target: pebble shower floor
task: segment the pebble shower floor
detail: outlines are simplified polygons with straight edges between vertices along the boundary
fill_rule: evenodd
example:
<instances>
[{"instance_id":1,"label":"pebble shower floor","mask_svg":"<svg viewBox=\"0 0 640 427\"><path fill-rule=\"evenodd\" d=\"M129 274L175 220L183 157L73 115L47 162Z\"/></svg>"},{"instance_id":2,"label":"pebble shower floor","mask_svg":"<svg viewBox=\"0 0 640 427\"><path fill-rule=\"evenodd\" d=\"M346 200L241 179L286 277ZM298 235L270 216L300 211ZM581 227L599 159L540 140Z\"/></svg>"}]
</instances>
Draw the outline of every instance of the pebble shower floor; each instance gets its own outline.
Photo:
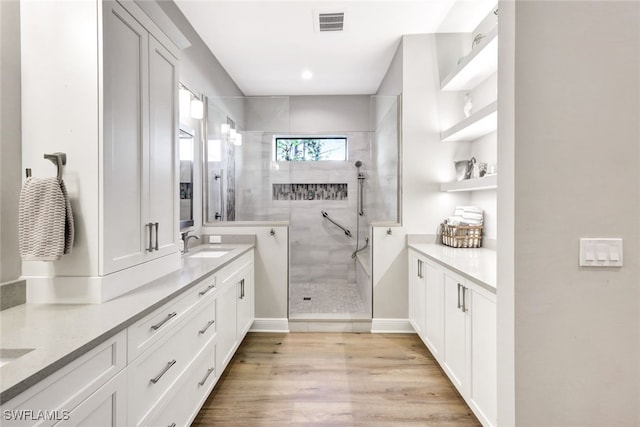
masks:
<instances>
[{"instance_id":1,"label":"pebble shower floor","mask_svg":"<svg viewBox=\"0 0 640 427\"><path fill-rule=\"evenodd\" d=\"M298 315L317 314L334 314L337 316L341 314L348 314L352 315L356 314L367 315L369 311L366 307L359 294L355 283L348 284L300 283L290 284L290 313L293 318Z\"/></svg>"}]
</instances>

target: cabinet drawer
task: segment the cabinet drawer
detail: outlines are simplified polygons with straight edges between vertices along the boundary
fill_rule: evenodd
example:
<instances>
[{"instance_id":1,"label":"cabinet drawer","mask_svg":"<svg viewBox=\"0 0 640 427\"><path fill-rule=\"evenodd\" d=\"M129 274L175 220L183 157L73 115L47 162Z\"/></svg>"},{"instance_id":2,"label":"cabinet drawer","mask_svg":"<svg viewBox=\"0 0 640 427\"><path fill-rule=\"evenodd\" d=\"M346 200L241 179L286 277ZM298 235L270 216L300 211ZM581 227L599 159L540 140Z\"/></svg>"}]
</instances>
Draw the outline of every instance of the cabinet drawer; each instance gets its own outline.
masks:
<instances>
[{"instance_id":1,"label":"cabinet drawer","mask_svg":"<svg viewBox=\"0 0 640 427\"><path fill-rule=\"evenodd\" d=\"M148 412L165 395L181 376L200 349L214 337L216 324L210 322L215 319L214 300L209 300L176 326L171 333L147 350L128 367L129 372L128 387L130 399L128 425L133 426L137 425L146 417Z\"/></svg>"},{"instance_id":2,"label":"cabinet drawer","mask_svg":"<svg viewBox=\"0 0 640 427\"><path fill-rule=\"evenodd\" d=\"M122 370L113 378L79 405L69 414L67 419L60 422L55 425L57 427L73 427L80 426L103 427L117 427L126 425L126 370Z\"/></svg>"},{"instance_id":3,"label":"cabinet drawer","mask_svg":"<svg viewBox=\"0 0 640 427\"><path fill-rule=\"evenodd\" d=\"M126 366L126 332L122 331L82 356L14 398L1 407L3 416L8 410L17 415L19 411L32 411L34 415L41 411L56 412L57 420L29 420L19 421L6 418L2 418L2 426L21 426L32 425L47 426L63 419L86 398L97 390Z\"/></svg>"},{"instance_id":4,"label":"cabinet drawer","mask_svg":"<svg viewBox=\"0 0 640 427\"><path fill-rule=\"evenodd\" d=\"M200 302L207 303L216 292L216 280L215 276L211 276L202 281L186 292L182 295L158 308L128 328L128 346L127 350L129 363L160 339L180 322L196 304Z\"/></svg>"},{"instance_id":5,"label":"cabinet drawer","mask_svg":"<svg viewBox=\"0 0 640 427\"><path fill-rule=\"evenodd\" d=\"M249 263L253 262L253 250L251 250L244 254L235 260L230 264L221 269L216 275L218 284L223 284L235 275L241 270Z\"/></svg>"},{"instance_id":6,"label":"cabinet drawer","mask_svg":"<svg viewBox=\"0 0 640 427\"><path fill-rule=\"evenodd\" d=\"M218 374L215 370L215 342L210 342L201 352L189 367L174 389L157 404L155 409L141 424L145 426L155 427L162 426L186 426L191 422L199 410L217 381Z\"/></svg>"}]
</instances>

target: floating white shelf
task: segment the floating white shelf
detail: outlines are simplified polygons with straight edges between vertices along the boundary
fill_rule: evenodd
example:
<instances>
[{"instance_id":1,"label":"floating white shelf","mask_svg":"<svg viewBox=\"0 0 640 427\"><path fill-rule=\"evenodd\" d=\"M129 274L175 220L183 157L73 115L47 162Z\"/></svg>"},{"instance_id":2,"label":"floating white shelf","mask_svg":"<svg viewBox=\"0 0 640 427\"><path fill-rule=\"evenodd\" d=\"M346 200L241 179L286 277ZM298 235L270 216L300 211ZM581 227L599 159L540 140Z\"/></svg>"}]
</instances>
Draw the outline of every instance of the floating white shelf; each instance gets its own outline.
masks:
<instances>
[{"instance_id":1,"label":"floating white shelf","mask_svg":"<svg viewBox=\"0 0 640 427\"><path fill-rule=\"evenodd\" d=\"M444 91L455 91L468 90L472 89L491 75L497 71L498 42L497 31L496 27L480 41L467 56L463 57L454 70L441 81L441 89Z\"/></svg>"},{"instance_id":2,"label":"floating white shelf","mask_svg":"<svg viewBox=\"0 0 640 427\"><path fill-rule=\"evenodd\" d=\"M469 191L475 191L497 189L497 174L492 175L489 175L482 178L472 179L443 183L440 186L440 191L446 192Z\"/></svg>"},{"instance_id":3,"label":"floating white shelf","mask_svg":"<svg viewBox=\"0 0 640 427\"><path fill-rule=\"evenodd\" d=\"M463 120L452 127L441 133L441 140L446 142L455 141L472 141L497 129L497 101L494 102L484 107Z\"/></svg>"}]
</instances>

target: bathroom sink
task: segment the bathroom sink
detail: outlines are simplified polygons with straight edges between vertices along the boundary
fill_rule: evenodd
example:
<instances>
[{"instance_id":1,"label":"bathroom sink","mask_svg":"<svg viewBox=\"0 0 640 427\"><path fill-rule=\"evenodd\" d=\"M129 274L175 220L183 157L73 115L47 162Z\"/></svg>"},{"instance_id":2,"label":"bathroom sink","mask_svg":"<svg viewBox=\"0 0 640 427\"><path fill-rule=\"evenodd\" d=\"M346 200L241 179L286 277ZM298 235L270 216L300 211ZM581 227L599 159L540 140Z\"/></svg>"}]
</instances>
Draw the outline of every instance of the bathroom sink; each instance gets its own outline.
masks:
<instances>
[{"instance_id":1,"label":"bathroom sink","mask_svg":"<svg viewBox=\"0 0 640 427\"><path fill-rule=\"evenodd\" d=\"M0 348L0 367L1 367L17 359L34 350L30 348L26 349L1 348Z\"/></svg>"},{"instance_id":2,"label":"bathroom sink","mask_svg":"<svg viewBox=\"0 0 640 427\"><path fill-rule=\"evenodd\" d=\"M230 250L203 250L189 255L190 258L218 258L223 256L230 252Z\"/></svg>"}]
</instances>

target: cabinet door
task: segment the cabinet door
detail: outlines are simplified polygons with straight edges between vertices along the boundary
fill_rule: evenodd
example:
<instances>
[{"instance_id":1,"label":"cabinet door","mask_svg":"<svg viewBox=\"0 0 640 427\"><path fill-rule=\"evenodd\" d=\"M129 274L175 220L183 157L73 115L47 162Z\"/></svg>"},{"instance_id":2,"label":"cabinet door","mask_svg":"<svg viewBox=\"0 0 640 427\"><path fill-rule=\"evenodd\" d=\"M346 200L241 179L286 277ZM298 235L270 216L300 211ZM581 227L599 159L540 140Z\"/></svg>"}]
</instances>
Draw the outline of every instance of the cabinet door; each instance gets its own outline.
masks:
<instances>
[{"instance_id":1,"label":"cabinet door","mask_svg":"<svg viewBox=\"0 0 640 427\"><path fill-rule=\"evenodd\" d=\"M467 309L470 305L470 293L465 287L465 280L448 271L444 271L444 292L445 296L444 315L444 369L449 373L449 377L460 392L464 395L468 385L468 367L469 337L470 323ZM467 311L464 311L466 305Z\"/></svg>"},{"instance_id":2,"label":"cabinet door","mask_svg":"<svg viewBox=\"0 0 640 427\"><path fill-rule=\"evenodd\" d=\"M144 260L148 244L145 240L145 225L148 214L143 195L148 193L148 181L143 169L148 162L147 144L148 114L147 108L148 90L148 35L147 31L116 2L104 2L103 22L104 26L103 47L104 51L103 72L104 109L103 114L103 156L104 160L103 181L103 208L104 214L102 231L103 251L101 274L106 274L136 265Z\"/></svg>"},{"instance_id":3,"label":"cabinet door","mask_svg":"<svg viewBox=\"0 0 640 427\"><path fill-rule=\"evenodd\" d=\"M149 39L149 191L148 195L149 211L149 222L157 224L158 230L154 230L153 242L157 250L151 253L152 256L161 256L178 250L179 223L179 200L177 164L178 104L177 100L178 88L178 60L152 36Z\"/></svg>"},{"instance_id":4,"label":"cabinet door","mask_svg":"<svg viewBox=\"0 0 640 427\"><path fill-rule=\"evenodd\" d=\"M436 265L430 262L426 262L423 267L425 279L426 299L425 341L434 356L438 357L442 351L443 341L443 320L444 298L444 274L442 269Z\"/></svg>"},{"instance_id":5,"label":"cabinet door","mask_svg":"<svg viewBox=\"0 0 640 427\"><path fill-rule=\"evenodd\" d=\"M241 341L249 330L254 320L254 295L253 264L249 264L243 271L240 280L237 284L238 290L238 312L237 310L238 321L237 340Z\"/></svg>"},{"instance_id":6,"label":"cabinet door","mask_svg":"<svg viewBox=\"0 0 640 427\"><path fill-rule=\"evenodd\" d=\"M216 300L216 320L217 330L216 371L221 374L233 355L237 338L237 284L233 282L223 287Z\"/></svg>"},{"instance_id":7,"label":"cabinet door","mask_svg":"<svg viewBox=\"0 0 640 427\"><path fill-rule=\"evenodd\" d=\"M55 425L63 427L81 426L104 427L116 427L126 425L127 381L126 370L122 370L118 374L69 413L68 417Z\"/></svg>"},{"instance_id":8,"label":"cabinet door","mask_svg":"<svg viewBox=\"0 0 640 427\"><path fill-rule=\"evenodd\" d=\"M471 364L472 379L471 384L471 399L482 415L481 420L483 424L495 426L497 417L497 339L496 306L495 295L481 290L473 291L471 308L472 328L472 341Z\"/></svg>"},{"instance_id":9,"label":"cabinet door","mask_svg":"<svg viewBox=\"0 0 640 427\"><path fill-rule=\"evenodd\" d=\"M409 293L409 320L416 331L422 338L425 330L425 297L426 293L424 277L424 271L425 261L413 251L410 251L409 262L410 262Z\"/></svg>"}]
</instances>

